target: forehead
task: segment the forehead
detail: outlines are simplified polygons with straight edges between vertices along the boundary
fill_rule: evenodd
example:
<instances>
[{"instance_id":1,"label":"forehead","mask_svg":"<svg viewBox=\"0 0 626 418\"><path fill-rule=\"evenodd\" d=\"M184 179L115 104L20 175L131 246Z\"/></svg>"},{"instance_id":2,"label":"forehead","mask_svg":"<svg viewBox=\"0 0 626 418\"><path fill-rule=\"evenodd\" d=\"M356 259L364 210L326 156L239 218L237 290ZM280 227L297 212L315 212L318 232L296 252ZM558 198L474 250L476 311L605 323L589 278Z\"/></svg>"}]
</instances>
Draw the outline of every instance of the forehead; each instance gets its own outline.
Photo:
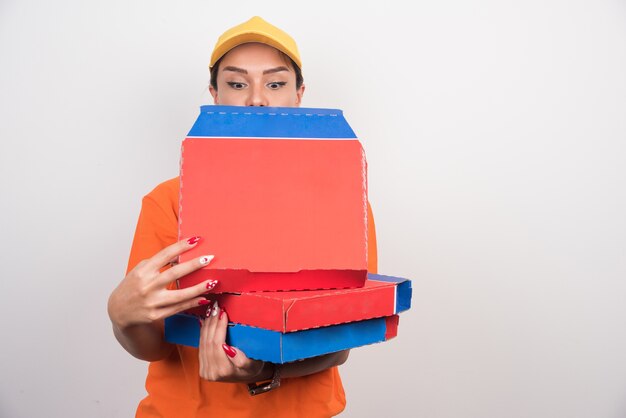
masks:
<instances>
[{"instance_id":1,"label":"forehead","mask_svg":"<svg viewBox=\"0 0 626 418\"><path fill-rule=\"evenodd\" d=\"M286 65L291 70L291 65L288 58L280 51L268 45L260 43L247 43L238 46L232 49L222 57L220 68L229 65L245 68L249 66L260 66L273 67Z\"/></svg>"}]
</instances>

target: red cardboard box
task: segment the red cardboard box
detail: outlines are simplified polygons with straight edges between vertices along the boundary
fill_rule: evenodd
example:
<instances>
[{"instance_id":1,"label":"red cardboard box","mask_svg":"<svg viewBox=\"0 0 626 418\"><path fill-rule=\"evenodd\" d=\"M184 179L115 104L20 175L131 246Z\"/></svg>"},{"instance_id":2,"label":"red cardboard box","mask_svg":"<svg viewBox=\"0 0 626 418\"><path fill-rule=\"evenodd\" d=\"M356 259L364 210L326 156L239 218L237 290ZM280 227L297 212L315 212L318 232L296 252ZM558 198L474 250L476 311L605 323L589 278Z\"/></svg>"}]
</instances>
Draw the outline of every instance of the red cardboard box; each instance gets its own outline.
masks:
<instances>
[{"instance_id":1,"label":"red cardboard box","mask_svg":"<svg viewBox=\"0 0 626 418\"><path fill-rule=\"evenodd\" d=\"M361 145L339 112L332 114L326 109L313 109L269 108L263 108L245 113L238 107L205 106L189 136L183 142L181 164L180 238L199 235L204 238L199 245L180 257L181 262L206 254L212 254L216 256L209 265L179 280L178 287L187 287L208 279L219 279L219 292L239 292L363 287L367 274L367 186L365 157ZM282 134L280 138L264 136L268 130ZM275 130L285 125L283 132Z\"/></svg>"},{"instance_id":2,"label":"red cardboard box","mask_svg":"<svg viewBox=\"0 0 626 418\"><path fill-rule=\"evenodd\" d=\"M333 290L321 290L278 292L259 292L235 294L211 294L207 297L212 301L217 300L220 307L224 308L232 322L284 333L393 315L409 309L412 295L411 281L406 279L372 274L368 274L368 279L362 288ZM189 312L201 316L207 308L195 308Z\"/></svg>"}]
</instances>

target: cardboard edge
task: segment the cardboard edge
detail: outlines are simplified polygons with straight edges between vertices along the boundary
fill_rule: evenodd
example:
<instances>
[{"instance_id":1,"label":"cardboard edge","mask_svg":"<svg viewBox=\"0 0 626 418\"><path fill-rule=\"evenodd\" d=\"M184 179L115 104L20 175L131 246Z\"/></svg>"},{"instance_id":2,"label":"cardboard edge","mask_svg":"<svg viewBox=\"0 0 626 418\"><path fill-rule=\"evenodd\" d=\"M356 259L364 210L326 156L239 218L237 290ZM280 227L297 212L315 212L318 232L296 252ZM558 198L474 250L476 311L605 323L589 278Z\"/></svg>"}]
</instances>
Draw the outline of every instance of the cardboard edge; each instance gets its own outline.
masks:
<instances>
[{"instance_id":1,"label":"cardboard edge","mask_svg":"<svg viewBox=\"0 0 626 418\"><path fill-rule=\"evenodd\" d=\"M287 332L287 326L289 319L289 313L291 309L296 303L297 301L294 299L286 299L288 300L283 300L283 304L282 309L283 307L282 324L282 332L285 333ZM289 304L286 307L285 304Z\"/></svg>"}]
</instances>

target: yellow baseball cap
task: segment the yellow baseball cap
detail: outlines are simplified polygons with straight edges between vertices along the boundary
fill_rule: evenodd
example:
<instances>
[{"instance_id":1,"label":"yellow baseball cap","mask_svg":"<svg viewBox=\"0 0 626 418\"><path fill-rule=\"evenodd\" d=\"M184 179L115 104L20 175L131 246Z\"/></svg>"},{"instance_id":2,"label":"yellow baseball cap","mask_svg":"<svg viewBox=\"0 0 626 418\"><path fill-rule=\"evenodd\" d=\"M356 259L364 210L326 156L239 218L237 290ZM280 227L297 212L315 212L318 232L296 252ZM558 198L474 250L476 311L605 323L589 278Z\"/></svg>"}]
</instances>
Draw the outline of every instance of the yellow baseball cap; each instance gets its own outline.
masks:
<instances>
[{"instance_id":1,"label":"yellow baseball cap","mask_svg":"<svg viewBox=\"0 0 626 418\"><path fill-rule=\"evenodd\" d=\"M260 17L255 16L247 21L228 30L221 35L218 39L211 56L209 68L212 68L219 59L236 46L247 43L256 42L266 44L275 48L284 53L293 60L301 70L302 64L298 49L295 40L285 32L267 22Z\"/></svg>"}]
</instances>

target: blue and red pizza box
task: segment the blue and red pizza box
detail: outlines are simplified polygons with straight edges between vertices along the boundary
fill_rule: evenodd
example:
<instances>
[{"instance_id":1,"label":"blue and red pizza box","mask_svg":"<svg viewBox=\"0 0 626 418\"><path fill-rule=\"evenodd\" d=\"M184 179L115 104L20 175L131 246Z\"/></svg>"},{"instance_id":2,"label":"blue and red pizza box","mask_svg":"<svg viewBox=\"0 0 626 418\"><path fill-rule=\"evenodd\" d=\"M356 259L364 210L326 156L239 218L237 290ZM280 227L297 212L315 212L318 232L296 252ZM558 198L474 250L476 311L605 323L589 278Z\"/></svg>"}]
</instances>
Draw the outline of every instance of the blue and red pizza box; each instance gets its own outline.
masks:
<instances>
[{"instance_id":1,"label":"blue and red pizza box","mask_svg":"<svg viewBox=\"0 0 626 418\"><path fill-rule=\"evenodd\" d=\"M196 247L180 256L180 263L209 253L216 256L208 266L177 280L179 288L188 287L208 279L219 279L222 292L275 291L354 288L363 286L367 275L368 216L367 205L367 164L362 146L339 109L215 106L202 106L200 114L182 145L180 180L179 237L184 238L199 235L204 238Z\"/></svg>"},{"instance_id":2,"label":"blue and red pizza box","mask_svg":"<svg viewBox=\"0 0 626 418\"><path fill-rule=\"evenodd\" d=\"M225 309L229 316L228 343L241 349L251 358L280 363L301 359L385 341L397 335L398 314L410 308L412 295L411 280L388 276L369 274L365 287L356 289L296 291L292 292L256 292L237 294L210 294L211 300L217 300L219 306ZM192 314L188 313L175 315L165 320L165 339L173 343L197 347L199 340L198 316L206 312L200 308L195 308Z\"/></svg>"},{"instance_id":3,"label":"blue and red pizza box","mask_svg":"<svg viewBox=\"0 0 626 418\"><path fill-rule=\"evenodd\" d=\"M391 316L286 333L238 324L229 324L226 341L230 345L242 350L249 358L280 364L386 341L397 335L399 315ZM165 337L167 341L178 344L198 347L200 326L196 315L178 314L165 319Z\"/></svg>"}]
</instances>

